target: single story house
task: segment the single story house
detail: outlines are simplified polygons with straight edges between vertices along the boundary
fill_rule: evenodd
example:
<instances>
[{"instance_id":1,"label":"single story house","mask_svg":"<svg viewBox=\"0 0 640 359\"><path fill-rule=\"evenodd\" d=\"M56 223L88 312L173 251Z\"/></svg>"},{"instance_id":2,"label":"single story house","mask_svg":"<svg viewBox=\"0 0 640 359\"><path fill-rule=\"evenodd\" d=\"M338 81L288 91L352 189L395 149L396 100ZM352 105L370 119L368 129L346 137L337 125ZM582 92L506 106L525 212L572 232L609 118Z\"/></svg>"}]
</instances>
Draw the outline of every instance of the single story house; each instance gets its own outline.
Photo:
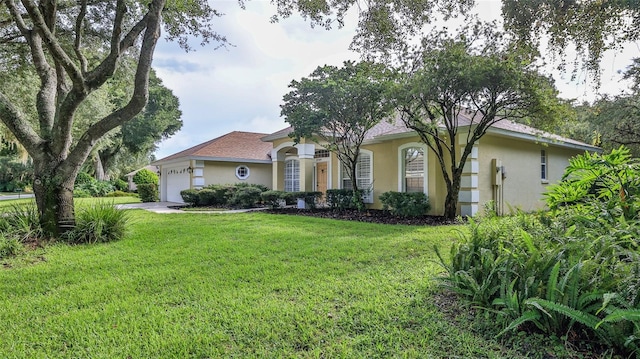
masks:
<instances>
[{"instance_id":1,"label":"single story house","mask_svg":"<svg viewBox=\"0 0 640 359\"><path fill-rule=\"evenodd\" d=\"M353 179L344 171L336 156L314 142L304 140L297 144L289 137L290 127L268 135L253 134L252 140L260 140L265 146L260 146L236 137L245 133L234 132L155 162L162 168L161 185L161 200L181 201L179 190L214 183L230 183L234 173L239 180L237 169L241 164L252 165L260 174L260 183L275 190L290 191L324 191L336 188L350 188ZM493 201L499 210L509 206L528 211L544 208L543 194L549 184L557 182L562 176L570 158L586 151L600 151L598 147L541 131L505 119L491 127L483 137L475 144L464 168L457 212L463 216L476 214L486 204ZM432 205L431 214L443 214L446 188L436 155L419 138L417 134L399 121L391 122L383 121L368 132L360 152L356 178L359 188L369 190L365 201L370 208L382 208L378 197L386 191L421 191L427 194ZM452 142L462 151L466 134L471 120L461 115L459 136ZM193 155L194 149L213 146L225 152L225 156L209 156ZM179 168L214 168L221 169L181 174L183 179L179 182L171 179ZM215 143L226 137L225 148ZM222 161L229 161L226 170L220 166ZM246 149L241 154L235 151L239 147ZM248 151L255 146L256 153ZM271 179L266 178L267 171Z\"/></svg>"},{"instance_id":2,"label":"single story house","mask_svg":"<svg viewBox=\"0 0 640 359\"><path fill-rule=\"evenodd\" d=\"M260 140L268 134L234 131L219 137L156 161L151 164L159 166L160 181L159 188L161 201L184 202L180 194L181 190L193 188L199 189L211 184L230 184L243 182L254 184L260 184L272 189L272 162L270 157L273 144Z\"/></svg>"}]
</instances>

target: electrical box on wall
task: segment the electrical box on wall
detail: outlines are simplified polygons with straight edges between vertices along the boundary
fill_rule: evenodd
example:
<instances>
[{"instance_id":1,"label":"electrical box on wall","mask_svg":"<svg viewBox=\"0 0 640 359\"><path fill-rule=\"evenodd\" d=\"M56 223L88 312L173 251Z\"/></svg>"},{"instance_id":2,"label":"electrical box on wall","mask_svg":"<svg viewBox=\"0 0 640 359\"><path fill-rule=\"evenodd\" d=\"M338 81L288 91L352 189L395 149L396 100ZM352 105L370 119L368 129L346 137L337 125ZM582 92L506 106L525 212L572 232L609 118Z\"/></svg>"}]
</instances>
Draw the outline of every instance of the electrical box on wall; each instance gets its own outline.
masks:
<instances>
[{"instance_id":1,"label":"electrical box on wall","mask_svg":"<svg viewBox=\"0 0 640 359\"><path fill-rule=\"evenodd\" d=\"M492 181L492 185L499 186L503 185L502 184L503 176L503 172L504 170L500 159L492 159L491 162L491 169L492 173L491 175Z\"/></svg>"}]
</instances>

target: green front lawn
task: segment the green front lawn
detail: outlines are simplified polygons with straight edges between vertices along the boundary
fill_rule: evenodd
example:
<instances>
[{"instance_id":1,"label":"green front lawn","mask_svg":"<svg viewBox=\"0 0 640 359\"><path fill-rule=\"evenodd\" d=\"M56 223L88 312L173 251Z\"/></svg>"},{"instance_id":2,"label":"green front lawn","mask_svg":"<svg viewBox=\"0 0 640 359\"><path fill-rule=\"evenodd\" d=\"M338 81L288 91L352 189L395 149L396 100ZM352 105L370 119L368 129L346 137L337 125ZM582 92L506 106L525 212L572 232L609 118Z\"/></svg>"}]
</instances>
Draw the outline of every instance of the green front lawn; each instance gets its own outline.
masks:
<instances>
[{"instance_id":1,"label":"green front lawn","mask_svg":"<svg viewBox=\"0 0 640 359\"><path fill-rule=\"evenodd\" d=\"M76 205L76 209L98 201L103 201L109 203L117 204L140 203L140 199L137 197L104 197L100 198L74 198L74 204ZM13 206L35 205L35 200L32 196L32 198L26 198L6 200L0 200L0 213L9 211Z\"/></svg>"},{"instance_id":2,"label":"green front lawn","mask_svg":"<svg viewBox=\"0 0 640 359\"><path fill-rule=\"evenodd\" d=\"M468 325L446 318L437 305L435 283L429 279L442 271L435 263L434 245L446 252L460 227L425 227L391 226L259 213L235 214L157 214L135 209L130 233L125 240L108 244L70 246L61 244L49 246L20 259L10 260L0 272L0 358L216 358L220 357L305 358L513 358L519 356L471 332Z\"/></svg>"}]
</instances>

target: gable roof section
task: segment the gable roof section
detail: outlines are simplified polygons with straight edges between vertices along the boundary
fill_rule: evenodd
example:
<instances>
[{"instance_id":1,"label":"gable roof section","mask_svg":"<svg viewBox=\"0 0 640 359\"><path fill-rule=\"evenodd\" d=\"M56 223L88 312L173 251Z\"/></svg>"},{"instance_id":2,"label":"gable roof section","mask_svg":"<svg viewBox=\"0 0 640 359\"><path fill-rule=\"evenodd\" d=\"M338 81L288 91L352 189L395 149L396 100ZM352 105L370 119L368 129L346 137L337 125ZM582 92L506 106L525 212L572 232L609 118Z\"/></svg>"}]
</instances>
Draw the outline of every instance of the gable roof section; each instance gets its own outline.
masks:
<instances>
[{"instance_id":1,"label":"gable roof section","mask_svg":"<svg viewBox=\"0 0 640 359\"><path fill-rule=\"evenodd\" d=\"M179 160L204 160L230 162L271 163L270 153L273 147L272 143L260 141L267 134L259 133L234 131L182 151L156 161L152 164L160 164L167 163Z\"/></svg>"}]
</instances>

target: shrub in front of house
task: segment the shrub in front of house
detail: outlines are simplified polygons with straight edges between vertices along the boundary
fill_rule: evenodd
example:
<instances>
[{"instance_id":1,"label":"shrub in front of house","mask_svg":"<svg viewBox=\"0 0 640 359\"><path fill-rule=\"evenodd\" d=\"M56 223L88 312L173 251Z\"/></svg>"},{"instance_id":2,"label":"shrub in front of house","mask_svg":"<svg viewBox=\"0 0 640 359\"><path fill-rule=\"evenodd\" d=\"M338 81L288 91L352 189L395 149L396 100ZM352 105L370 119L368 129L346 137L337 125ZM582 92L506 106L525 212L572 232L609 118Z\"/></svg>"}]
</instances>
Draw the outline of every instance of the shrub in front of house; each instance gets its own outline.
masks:
<instances>
[{"instance_id":1,"label":"shrub in front of house","mask_svg":"<svg viewBox=\"0 0 640 359\"><path fill-rule=\"evenodd\" d=\"M149 183L137 184L138 194L142 202L154 202L158 201L159 196L157 186L156 184Z\"/></svg>"},{"instance_id":2,"label":"shrub in front of house","mask_svg":"<svg viewBox=\"0 0 640 359\"><path fill-rule=\"evenodd\" d=\"M159 181L158 176L157 174L147 169L142 169L136 173L133 177L133 181L136 185L145 184L154 184L157 186Z\"/></svg>"},{"instance_id":3,"label":"shrub in front of house","mask_svg":"<svg viewBox=\"0 0 640 359\"><path fill-rule=\"evenodd\" d=\"M262 202L268 206L273 209L281 207L282 204L287 202L284 197L287 192L271 190L269 190L261 193Z\"/></svg>"},{"instance_id":4,"label":"shrub in front of house","mask_svg":"<svg viewBox=\"0 0 640 359\"><path fill-rule=\"evenodd\" d=\"M322 192L312 191L308 191L310 192L295 192L291 195L297 199L301 199L304 200L306 208L313 209L317 208L317 205L318 201L322 195Z\"/></svg>"},{"instance_id":5,"label":"shrub in front of house","mask_svg":"<svg viewBox=\"0 0 640 359\"><path fill-rule=\"evenodd\" d=\"M234 194L237 189L237 187L233 185L210 185L202 189L202 191L207 190L211 192L205 192L205 198L201 198L201 203L198 205L216 205L223 206L227 204Z\"/></svg>"},{"instance_id":6,"label":"shrub in front of house","mask_svg":"<svg viewBox=\"0 0 640 359\"><path fill-rule=\"evenodd\" d=\"M258 188L253 186L243 186L245 187L236 188L228 202L229 205L233 207L244 208L252 208L257 206L261 201L261 195L262 191Z\"/></svg>"},{"instance_id":7,"label":"shrub in front of house","mask_svg":"<svg viewBox=\"0 0 640 359\"><path fill-rule=\"evenodd\" d=\"M394 215L404 217L416 217L424 215L430 210L431 207L427 195L421 192L401 192L389 191L382 194L379 198L383 206L383 210L388 211Z\"/></svg>"},{"instance_id":8,"label":"shrub in front of house","mask_svg":"<svg viewBox=\"0 0 640 359\"><path fill-rule=\"evenodd\" d=\"M340 211L350 209L361 209L363 191L359 190L355 192L351 189L328 189L326 192L327 200L327 204L331 209Z\"/></svg>"},{"instance_id":9,"label":"shrub in front of house","mask_svg":"<svg viewBox=\"0 0 640 359\"><path fill-rule=\"evenodd\" d=\"M198 190L194 189L185 189L180 192L180 194L184 202L192 206L198 206L199 204L199 197Z\"/></svg>"}]
</instances>

